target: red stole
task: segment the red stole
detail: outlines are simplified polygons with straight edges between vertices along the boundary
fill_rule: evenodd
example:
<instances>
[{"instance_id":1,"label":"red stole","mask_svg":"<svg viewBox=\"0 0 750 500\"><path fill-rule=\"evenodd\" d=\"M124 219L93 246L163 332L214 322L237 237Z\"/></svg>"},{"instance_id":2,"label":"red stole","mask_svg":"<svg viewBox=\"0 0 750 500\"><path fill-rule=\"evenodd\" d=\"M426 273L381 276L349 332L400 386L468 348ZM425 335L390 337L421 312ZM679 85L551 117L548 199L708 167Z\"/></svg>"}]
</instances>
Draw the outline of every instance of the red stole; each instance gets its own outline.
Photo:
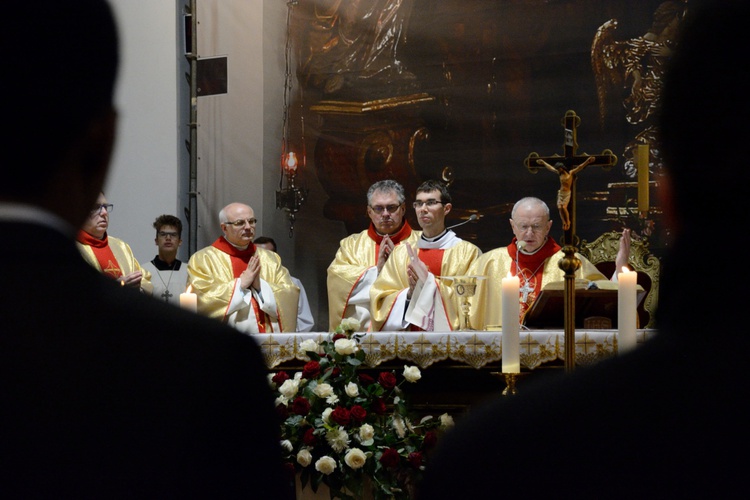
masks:
<instances>
[{"instance_id":1,"label":"red stole","mask_svg":"<svg viewBox=\"0 0 750 500\"><path fill-rule=\"evenodd\" d=\"M520 303L520 316L523 317L528 309L535 300L543 285L542 281L545 266L544 264L547 259L558 252L561 248L552 237L548 237L546 242L538 251L531 255L519 253L516 244L516 237L507 248L512 261L511 270L512 275L519 276L522 289L519 297ZM529 292L526 302L523 299L523 288L526 284L534 290ZM520 269L515 266L517 261Z\"/></svg>"},{"instance_id":2,"label":"red stole","mask_svg":"<svg viewBox=\"0 0 750 500\"><path fill-rule=\"evenodd\" d=\"M409 224L405 219L402 227L395 233L389 236L394 245L398 245L402 241L406 240L412 234L412 229ZM378 234L371 222L368 231L368 235L375 243L375 253L374 255L375 261L377 264L377 256L379 255L380 245L383 239L383 235Z\"/></svg>"},{"instance_id":3,"label":"red stole","mask_svg":"<svg viewBox=\"0 0 750 500\"><path fill-rule=\"evenodd\" d=\"M438 277L442 275L442 262L444 253L444 249L428 249L420 248L418 254L421 261L426 265L428 269L434 276Z\"/></svg>"},{"instance_id":4,"label":"red stole","mask_svg":"<svg viewBox=\"0 0 750 500\"><path fill-rule=\"evenodd\" d=\"M212 243L212 246L229 255L232 268L233 276L236 280L246 270L249 261L256 251L256 247L251 241L247 248L243 250L237 248L231 244L222 236ZM257 322L259 333L266 333L265 322L265 314L260 308L255 297L251 297L251 302Z\"/></svg>"},{"instance_id":5,"label":"red stole","mask_svg":"<svg viewBox=\"0 0 750 500\"><path fill-rule=\"evenodd\" d=\"M89 246L92 250L95 257L103 273L111 278L116 279L122 276L122 271L108 243L108 236L106 231L102 240L98 239L84 231L79 230L75 239L80 243Z\"/></svg>"}]
</instances>

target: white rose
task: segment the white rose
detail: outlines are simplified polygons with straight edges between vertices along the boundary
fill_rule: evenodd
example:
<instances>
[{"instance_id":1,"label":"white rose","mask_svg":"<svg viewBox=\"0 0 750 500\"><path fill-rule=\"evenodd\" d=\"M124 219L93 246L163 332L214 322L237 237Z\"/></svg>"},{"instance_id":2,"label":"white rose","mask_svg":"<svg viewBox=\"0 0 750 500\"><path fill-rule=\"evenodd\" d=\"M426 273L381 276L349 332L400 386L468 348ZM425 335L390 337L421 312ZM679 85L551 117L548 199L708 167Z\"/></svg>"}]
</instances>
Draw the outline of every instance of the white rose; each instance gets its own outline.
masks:
<instances>
[{"instance_id":1,"label":"white rose","mask_svg":"<svg viewBox=\"0 0 750 500\"><path fill-rule=\"evenodd\" d=\"M327 398L333 394L333 387L329 384L325 383L321 383L316 386L313 390L314 394L322 398Z\"/></svg>"},{"instance_id":2,"label":"white rose","mask_svg":"<svg viewBox=\"0 0 750 500\"><path fill-rule=\"evenodd\" d=\"M281 442L281 446L284 450L288 452L292 452L293 451L293 447L292 443L288 440L282 440Z\"/></svg>"},{"instance_id":3,"label":"white rose","mask_svg":"<svg viewBox=\"0 0 750 500\"><path fill-rule=\"evenodd\" d=\"M359 395L359 392L357 384L353 382L349 382L345 387L345 391L348 396L353 398Z\"/></svg>"},{"instance_id":4,"label":"white rose","mask_svg":"<svg viewBox=\"0 0 750 500\"><path fill-rule=\"evenodd\" d=\"M288 398L287 398L283 396L280 396L276 398L275 402L275 406L279 406L281 404L286 406L288 403Z\"/></svg>"},{"instance_id":5,"label":"white rose","mask_svg":"<svg viewBox=\"0 0 750 500\"><path fill-rule=\"evenodd\" d=\"M441 428L448 428L453 426L454 424L454 419L449 414L445 413L440 416Z\"/></svg>"},{"instance_id":6,"label":"white rose","mask_svg":"<svg viewBox=\"0 0 750 500\"><path fill-rule=\"evenodd\" d=\"M303 467L307 467L311 463L312 459L312 455L309 450L305 449L301 449L297 455L297 462Z\"/></svg>"},{"instance_id":7,"label":"white rose","mask_svg":"<svg viewBox=\"0 0 750 500\"><path fill-rule=\"evenodd\" d=\"M360 321L355 318L344 318L340 324L341 329L345 331L356 331L360 330L361 326Z\"/></svg>"},{"instance_id":8,"label":"white rose","mask_svg":"<svg viewBox=\"0 0 750 500\"><path fill-rule=\"evenodd\" d=\"M364 443L374 438L374 428L369 424L364 424L359 428L359 433L360 441Z\"/></svg>"},{"instance_id":9,"label":"white rose","mask_svg":"<svg viewBox=\"0 0 750 500\"><path fill-rule=\"evenodd\" d=\"M358 469L364 466L367 458L364 452L357 448L352 448L348 450L344 458L345 463L352 469Z\"/></svg>"},{"instance_id":10,"label":"white rose","mask_svg":"<svg viewBox=\"0 0 750 500\"><path fill-rule=\"evenodd\" d=\"M315 469L320 472L327 475L331 474L336 468L336 461L332 458L328 456L324 456L316 461L315 465Z\"/></svg>"},{"instance_id":11,"label":"white rose","mask_svg":"<svg viewBox=\"0 0 750 500\"><path fill-rule=\"evenodd\" d=\"M318 344L315 340L311 339L307 339L301 342L299 347L302 352L313 352L317 353L319 348Z\"/></svg>"},{"instance_id":12,"label":"white rose","mask_svg":"<svg viewBox=\"0 0 750 500\"><path fill-rule=\"evenodd\" d=\"M276 385L273 381L273 379L275 375L275 373L270 373L267 375L267 379L269 384L272 389L276 389Z\"/></svg>"},{"instance_id":13,"label":"white rose","mask_svg":"<svg viewBox=\"0 0 750 500\"><path fill-rule=\"evenodd\" d=\"M321 415L322 421L330 425L329 417L333 410L331 407L324 409L324 410Z\"/></svg>"},{"instance_id":14,"label":"white rose","mask_svg":"<svg viewBox=\"0 0 750 500\"><path fill-rule=\"evenodd\" d=\"M353 354L357 349L357 341L350 339L339 339L335 341L334 346L335 349L338 354L345 355Z\"/></svg>"},{"instance_id":15,"label":"white rose","mask_svg":"<svg viewBox=\"0 0 750 500\"><path fill-rule=\"evenodd\" d=\"M421 372L417 366L411 366L405 365L403 373L404 378L409 382L414 383L421 378Z\"/></svg>"},{"instance_id":16,"label":"white rose","mask_svg":"<svg viewBox=\"0 0 750 500\"><path fill-rule=\"evenodd\" d=\"M287 379L279 388L279 392L285 397L289 400L293 398L297 394L299 387L299 381L295 379Z\"/></svg>"}]
</instances>

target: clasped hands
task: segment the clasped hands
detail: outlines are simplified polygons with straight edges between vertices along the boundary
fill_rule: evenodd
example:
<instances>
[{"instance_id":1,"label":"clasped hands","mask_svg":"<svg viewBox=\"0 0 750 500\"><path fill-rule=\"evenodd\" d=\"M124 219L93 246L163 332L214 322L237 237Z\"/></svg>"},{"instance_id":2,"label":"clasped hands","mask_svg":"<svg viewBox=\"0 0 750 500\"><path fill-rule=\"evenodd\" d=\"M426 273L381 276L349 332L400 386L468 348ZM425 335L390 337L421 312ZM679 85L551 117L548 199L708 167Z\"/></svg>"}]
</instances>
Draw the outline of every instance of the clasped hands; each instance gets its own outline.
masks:
<instances>
[{"instance_id":1,"label":"clasped hands","mask_svg":"<svg viewBox=\"0 0 750 500\"><path fill-rule=\"evenodd\" d=\"M384 235L381 241L379 248L377 260L377 269L378 275L382 270L382 269L390 255L395 247L395 245L388 235Z\"/></svg>"},{"instance_id":2,"label":"clasped hands","mask_svg":"<svg viewBox=\"0 0 750 500\"><path fill-rule=\"evenodd\" d=\"M239 276L241 288L246 289L252 288L257 291L260 290L260 280L259 276L260 272L260 263L257 255L253 255L250 259L245 270Z\"/></svg>"},{"instance_id":3,"label":"clasped hands","mask_svg":"<svg viewBox=\"0 0 750 500\"><path fill-rule=\"evenodd\" d=\"M409 243L404 243L410 258L410 262L407 266L407 273L409 284L409 288L407 294L407 299L410 300L417 283L426 281L429 274L426 264L420 260L418 256L418 252L413 249Z\"/></svg>"}]
</instances>

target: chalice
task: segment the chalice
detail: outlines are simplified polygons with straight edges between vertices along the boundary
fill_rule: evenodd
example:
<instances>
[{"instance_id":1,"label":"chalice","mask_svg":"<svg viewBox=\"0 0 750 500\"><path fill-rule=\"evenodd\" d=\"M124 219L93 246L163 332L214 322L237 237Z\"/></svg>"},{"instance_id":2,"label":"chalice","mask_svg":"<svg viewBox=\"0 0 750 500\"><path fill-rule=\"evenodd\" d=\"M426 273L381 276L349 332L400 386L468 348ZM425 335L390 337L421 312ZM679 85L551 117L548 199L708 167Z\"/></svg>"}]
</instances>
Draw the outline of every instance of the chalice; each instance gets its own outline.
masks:
<instances>
[{"instance_id":1,"label":"chalice","mask_svg":"<svg viewBox=\"0 0 750 500\"><path fill-rule=\"evenodd\" d=\"M486 278L486 276L478 276L465 275L461 276L443 276L442 279L449 280L451 281L451 285L455 292L461 299L461 309L463 318L461 330L475 330L470 326L469 312L470 308L469 299L475 295L477 286L479 281Z\"/></svg>"}]
</instances>

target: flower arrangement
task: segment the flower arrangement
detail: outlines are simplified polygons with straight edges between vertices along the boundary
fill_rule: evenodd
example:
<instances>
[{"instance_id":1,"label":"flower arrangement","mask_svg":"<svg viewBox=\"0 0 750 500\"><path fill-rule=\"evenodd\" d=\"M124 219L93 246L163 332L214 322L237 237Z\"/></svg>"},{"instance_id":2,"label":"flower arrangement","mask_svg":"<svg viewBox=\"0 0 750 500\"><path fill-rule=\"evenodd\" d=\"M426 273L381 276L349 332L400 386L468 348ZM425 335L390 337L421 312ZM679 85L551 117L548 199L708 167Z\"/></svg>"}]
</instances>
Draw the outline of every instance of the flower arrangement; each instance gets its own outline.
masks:
<instances>
[{"instance_id":1,"label":"flower arrangement","mask_svg":"<svg viewBox=\"0 0 750 500\"><path fill-rule=\"evenodd\" d=\"M369 493L376 499L411 499L426 465L429 452L436 444L440 431L452 425L454 420L446 413L437 418L428 415L414 422L408 412L406 400L400 386L405 383L415 383L422 377L419 367L404 365L401 382L393 371L382 371L376 376L360 371L366 353L358 346L361 335L353 334L361 327L355 319L344 319L337 329L319 344L311 339L300 342L300 348L310 358L301 371L291 376L284 370L271 375L271 385L277 393L276 406L281 419L282 448L286 467L289 472L299 473L302 487L310 486L315 493L322 483L328 486L331 498L358 499Z\"/></svg>"}]
</instances>

